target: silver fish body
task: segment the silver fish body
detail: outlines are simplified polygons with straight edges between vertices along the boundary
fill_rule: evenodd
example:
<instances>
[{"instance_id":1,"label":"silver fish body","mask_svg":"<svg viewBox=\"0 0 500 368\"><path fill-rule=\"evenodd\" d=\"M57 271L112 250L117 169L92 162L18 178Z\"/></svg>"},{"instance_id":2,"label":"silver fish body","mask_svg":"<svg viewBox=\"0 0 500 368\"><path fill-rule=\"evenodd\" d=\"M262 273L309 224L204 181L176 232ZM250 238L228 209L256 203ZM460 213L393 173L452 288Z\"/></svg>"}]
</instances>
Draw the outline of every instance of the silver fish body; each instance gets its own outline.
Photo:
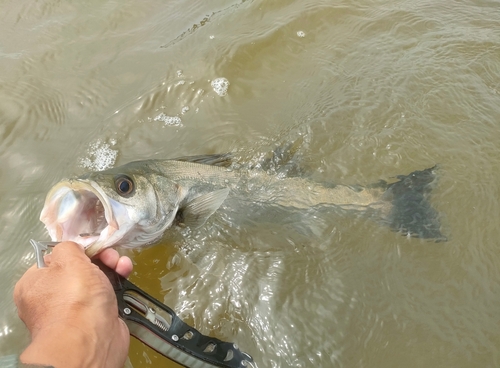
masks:
<instances>
[{"instance_id":1,"label":"silver fish body","mask_svg":"<svg viewBox=\"0 0 500 368\"><path fill-rule=\"evenodd\" d=\"M53 241L72 240L83 246L90 257L106 248L115 246L136 247L152 243L161 238L168 229L175 225L199 228L220 207L227 197L247 197L250 201L301 209L319 206L335 206L345 209L359 211L375 210L395 230L402 231L413 236L441 239L437 214L427 202L429 186L434 179L433 168L415 172L407 176L401 176L396 183L365 188L339 185L328 187L304 178L269 175L263 170L236 170L226 167L227 159L225 155L187 157L171 160L149 160L132 162L122 166L99 172L92 172L77 178L61 181L49 191L40 218L45 225ZM405 208L405 201L409 202L409 208Z\"/></svg>"}]
</instances>

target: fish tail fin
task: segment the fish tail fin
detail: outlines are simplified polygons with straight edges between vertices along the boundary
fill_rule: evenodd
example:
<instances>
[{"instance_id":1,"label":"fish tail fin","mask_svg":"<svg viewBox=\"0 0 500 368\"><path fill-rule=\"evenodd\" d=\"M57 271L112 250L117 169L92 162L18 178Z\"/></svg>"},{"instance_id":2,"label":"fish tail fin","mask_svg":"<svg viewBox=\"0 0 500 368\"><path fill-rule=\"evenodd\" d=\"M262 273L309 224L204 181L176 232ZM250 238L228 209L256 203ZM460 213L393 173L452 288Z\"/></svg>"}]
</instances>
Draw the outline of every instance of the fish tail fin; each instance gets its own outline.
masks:
<instances>
[{"instance_id":1,"label":"fish tail fin","mask_svg":"<svg viewBox=\"0 0 500 368\"><path fill-rule=\"evenodd\" d=\"M441 232L440 227L439 214L430 204L428 200L429 195L436 177L435 173L437 166L420 171L415 171L407 175L396 176L399 180L388 185L384 197L392 202L392 208L387 219L390 227L394 230L409 236L430 239L434 239L437 241L445 241L446 237Z\"/></svg>"}]
</instances>

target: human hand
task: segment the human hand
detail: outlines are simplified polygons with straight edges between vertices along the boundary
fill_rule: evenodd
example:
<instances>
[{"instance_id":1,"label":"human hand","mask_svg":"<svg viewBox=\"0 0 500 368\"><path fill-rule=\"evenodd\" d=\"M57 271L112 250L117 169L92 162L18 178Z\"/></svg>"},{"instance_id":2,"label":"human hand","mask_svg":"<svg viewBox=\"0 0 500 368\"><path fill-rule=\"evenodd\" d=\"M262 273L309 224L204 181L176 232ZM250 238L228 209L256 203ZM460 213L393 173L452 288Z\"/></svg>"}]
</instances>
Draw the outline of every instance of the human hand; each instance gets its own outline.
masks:
<instances>
[{"instance_id":1,"label":"human hand","mask_svg":"<svg viewBox=\"0 0 500 368\"><path fill-rule=\"evenodd\" d=\"M132 271L133 267L132 263L129 257L124 256L120 257L118 253L115 249L110 248L106 248L106 249L94 257L92 258L97 258L101 260L106 266L112 269L123 277L128 278L128 277Z\"/></svg>"},{"instance_id":2,"label":"human hand","mask_svg":"<svg viewBox=\"0 0 500 368\"><path fill-rule=\"evenodd\" d=\"M90 261L80 246L72 242L64 242L55 246L51 254L44 257L48 268L37 269L36 265L27 270L15 286L14 297L19 316L24 321L31 334L32 342L20 357L23 363L51 365L55 367L123 367L127 356L130 338L128 328L118 316L117 301L112 287L108 279L100 269ZM132 270L132 263L128 257L120 257L115 250L107 249L97 256L106 265L126 278Z\"/></svg>"}]
</instances>

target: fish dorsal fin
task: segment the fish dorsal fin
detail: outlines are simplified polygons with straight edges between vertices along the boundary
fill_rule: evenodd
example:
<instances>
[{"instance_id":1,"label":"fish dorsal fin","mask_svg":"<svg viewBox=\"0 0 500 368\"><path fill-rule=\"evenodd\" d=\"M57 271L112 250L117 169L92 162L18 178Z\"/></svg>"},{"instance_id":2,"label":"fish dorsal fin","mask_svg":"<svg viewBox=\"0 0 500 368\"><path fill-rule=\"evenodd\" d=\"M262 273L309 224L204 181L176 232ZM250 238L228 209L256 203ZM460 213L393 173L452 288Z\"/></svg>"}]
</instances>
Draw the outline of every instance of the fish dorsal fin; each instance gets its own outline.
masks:
<instances>
[{"instance_id":1,"label":"fish dorsal fin","mask_svg":"<svg viewBox=\"0 0 500 368\"><path fill-rule=\"evenodd\" d=\"M196 228L202 226L206 221L221 205L226 198L229 192L229 188L223 188L225 189L216 190L200 196L190 201L182 210L182 218L181 223L192 228Z\"/></svg>"},{"instance_id":2,"label":"fish dorsal fin","mask_svg":"<svg viewBox=\"0 0 500 368\"><path fill-rule=\"evenodd\" d=\"M179 161L190 162L208 165L224 167L228 167L232 164L233 158L232 153L227 153L223 154L209 154L203 155L187 156L179 157L172 160Z\"/></svg>"}]
</instances>

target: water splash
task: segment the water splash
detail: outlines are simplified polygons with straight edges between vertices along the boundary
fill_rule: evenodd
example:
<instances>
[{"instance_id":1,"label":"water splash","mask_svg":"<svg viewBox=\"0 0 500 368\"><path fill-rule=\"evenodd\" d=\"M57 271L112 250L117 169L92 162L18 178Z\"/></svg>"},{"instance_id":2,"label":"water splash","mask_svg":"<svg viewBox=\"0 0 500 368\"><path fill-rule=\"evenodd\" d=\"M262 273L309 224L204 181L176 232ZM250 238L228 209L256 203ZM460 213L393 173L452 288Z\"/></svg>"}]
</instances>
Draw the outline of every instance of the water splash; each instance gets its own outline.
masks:
<instances>
[{"instance_id":1,"label":"water splash","mask_svg":"<svg viewBox=\"0 0 500 368\"><path fill-rule=\"evenodd\" d=\"M230 84L228 80L226 78L220 77L222 78L217 78L213 80L212 79L211 85L215 92L220 96L224 96L227 94L228 88Z\"/></svg>"},{"instance_id":2,"label":"water splash","mask_svg":"<svg viewBox=\"0 0 500 368\"><path fill-rule=\"evenodd\" d=\"M96 171L101 171L112 167L115 163L118 152L110 147L116 143L116 139L111 139L109 143L98 140L90 145L87 151L87 157L82 158L80 161L80 166L84 168Z\"/></svg>"},{"instance_id":3,"label":"water splash","mask_svg":"<svg viewBox=\"0 0 500 368\"><path fill-rule=\"evenodd\" d=\"M164 126L182 126L182 121L180 117L176 116L169 116L163 113L161 113L155 117L153 121L160 121L164 122Z\"/></svg>"}]
</instances>

